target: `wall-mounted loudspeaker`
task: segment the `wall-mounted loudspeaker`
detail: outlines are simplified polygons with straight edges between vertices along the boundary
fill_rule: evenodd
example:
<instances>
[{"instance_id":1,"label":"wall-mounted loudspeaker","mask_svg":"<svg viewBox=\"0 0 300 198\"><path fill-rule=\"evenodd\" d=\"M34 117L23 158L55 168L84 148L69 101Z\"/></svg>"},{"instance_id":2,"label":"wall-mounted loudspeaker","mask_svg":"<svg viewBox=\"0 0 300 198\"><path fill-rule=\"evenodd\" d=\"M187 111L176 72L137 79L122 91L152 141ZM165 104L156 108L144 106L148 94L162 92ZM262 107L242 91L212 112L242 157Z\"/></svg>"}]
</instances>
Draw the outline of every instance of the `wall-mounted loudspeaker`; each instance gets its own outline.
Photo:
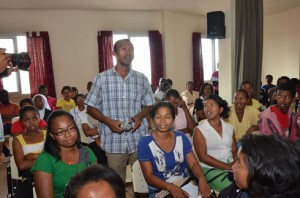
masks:
<instances>
[{"instance_id":1,"label":"wall-mounted loudspeaker","mask_svg":"<svg viewBox=\"0 0 300 198\"><path fill-rule=\"evenodd\" d=\"M216 12L211 12L207 13L207 38L217 39L221 39L225 38L226 32L225 21L225 17L224 12L220 11L214 11Z\"/></svg>"}]
</instances>

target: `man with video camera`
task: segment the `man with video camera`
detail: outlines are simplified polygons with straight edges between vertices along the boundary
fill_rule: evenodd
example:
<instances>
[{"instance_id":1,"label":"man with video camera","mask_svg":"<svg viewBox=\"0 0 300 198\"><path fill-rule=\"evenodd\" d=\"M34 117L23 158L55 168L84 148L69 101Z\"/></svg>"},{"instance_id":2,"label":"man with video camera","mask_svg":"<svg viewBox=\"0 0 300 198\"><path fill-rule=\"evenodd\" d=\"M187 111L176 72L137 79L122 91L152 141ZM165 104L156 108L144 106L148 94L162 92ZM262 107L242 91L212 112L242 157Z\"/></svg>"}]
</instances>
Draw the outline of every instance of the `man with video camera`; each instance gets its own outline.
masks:
<instances>
[{"instance_id":1,"label":"man with video camera","mask_svg":"<svg viewBox=\"0 0 300 198\"><path fill-rule=\"evenodd\" d=\"M10 54L6 54L5 51L7 51L3 48L0 48L0 78L6 77L10 75L12 73L10 72L16 71L18 70L18 66L13 66L12 61L11 63L11 58Z\"/></svg>"},{"instance_id":2,"label":"man with video camera","mask_svg":"<svg viewBox=\"0 0 300 198\"><path fill-rule=\"evenodd\" d=\"M10 55L5 53L5 49L1 48L0 49L0 79L4 77L10 76L11 72L16 71L18 70L18 66L16 66L14 67L11 61L11 57ZM2 153L3 144L4 140L4 131L1 117L1 113L0 115L0 163L4 160L4 156Z\"/></svg>"}]
</instances>

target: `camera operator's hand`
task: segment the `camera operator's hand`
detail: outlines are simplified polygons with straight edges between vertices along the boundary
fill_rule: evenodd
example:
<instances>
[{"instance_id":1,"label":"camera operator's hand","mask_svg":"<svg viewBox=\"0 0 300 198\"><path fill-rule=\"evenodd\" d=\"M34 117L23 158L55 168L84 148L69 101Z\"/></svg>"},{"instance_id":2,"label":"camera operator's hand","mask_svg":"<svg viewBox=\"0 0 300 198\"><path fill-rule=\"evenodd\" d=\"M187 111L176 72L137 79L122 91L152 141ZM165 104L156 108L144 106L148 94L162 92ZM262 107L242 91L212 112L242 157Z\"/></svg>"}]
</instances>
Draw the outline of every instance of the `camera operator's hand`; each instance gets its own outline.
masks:
<instances>
[{"instance_id":1,"label":"camera operator's hand","mask_svg":"<svg viewBox=\"0 0 300 198\"><path fill-rule=\"evenodd\" d=\"M11 62L11 57L7 54L5 54L5 50L6 51L4 48L0 48L0 73L4 72L6 70L7 66L13 67L12 63Z\"/></svg>"},{"instance_id":2,"label":"camera operator's hand","mask_svg":"<svg viewBox=\"0 0 300 198\"><path fill-rule=\"evenodd\" d=\"M122 123L121 121L112 119L109 118L106 123L111 130L112 132L116 132L121 133L123 132L123 128L121 127Z\"/></svg>"}]
</instances>

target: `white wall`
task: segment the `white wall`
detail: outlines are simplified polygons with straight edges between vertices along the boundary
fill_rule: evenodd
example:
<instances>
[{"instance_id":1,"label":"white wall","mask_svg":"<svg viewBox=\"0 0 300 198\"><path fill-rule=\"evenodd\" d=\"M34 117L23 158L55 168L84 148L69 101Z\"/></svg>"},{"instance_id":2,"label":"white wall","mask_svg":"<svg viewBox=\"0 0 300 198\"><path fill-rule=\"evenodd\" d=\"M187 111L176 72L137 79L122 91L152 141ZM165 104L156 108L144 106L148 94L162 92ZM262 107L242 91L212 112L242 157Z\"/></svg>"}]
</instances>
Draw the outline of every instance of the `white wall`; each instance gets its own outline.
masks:
<instances>
[{"instance_id":1,"label":"white wall","mask_svg":"<svg viewBox=\"0 0 300 198\"><path fill-rule=\"evenodd\" d=\"M276 83L277 78L284 75L291 77L299 78L300 60L300 7L296 7L287 11L272 15L264 17L264 30L263 63L262 74L261 79L264 84L264 77L268 74L272 74L274 79L273 83Z\"/></svg>"},{"instance_id":2,"label":"white wall","mask_svg":"<svg viewBox=\"0 0 300 198\"><path fill-rule=\"evenodd\" d=\"M8 10L2 9L0 12L0 33L19 33L27 31L49 31L51 47L55 79L57 97L60 97L60 89L65 85L69 85L78 87L80 92L86 92L86 83L97 75L98 71L97 42L97 31L106 30L111 30L121 32L144 32L150 30L159 30L163 36L165 55L165 61L166 77L171 78L174 82L174 87L180 92L185 89L185 83L192 78L192 32L197 31L206 34L206 16L154 11L55 11L29 10Z\"/></svg>"}]
</instances>

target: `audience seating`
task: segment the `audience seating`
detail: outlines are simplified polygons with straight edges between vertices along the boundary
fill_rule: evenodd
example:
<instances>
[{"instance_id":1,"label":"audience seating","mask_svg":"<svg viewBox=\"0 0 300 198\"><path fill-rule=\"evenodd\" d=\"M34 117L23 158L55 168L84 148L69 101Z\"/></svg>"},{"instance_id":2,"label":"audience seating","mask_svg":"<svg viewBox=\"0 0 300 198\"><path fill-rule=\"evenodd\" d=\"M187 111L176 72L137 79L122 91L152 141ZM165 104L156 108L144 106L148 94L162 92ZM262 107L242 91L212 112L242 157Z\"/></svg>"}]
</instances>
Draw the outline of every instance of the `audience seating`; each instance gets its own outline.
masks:
<instances>
[{"instance_id":1,"label":"audience seating","mask_svg":"<svg viewBox=\"0 0 300 198\"><path fill-rule=\"evenodd\" d=\"M139 161L137 161L133 164L132 168L132 172L133 188L135 193L148 193L148 186L144 178L140 165Z\"/></svg>"}]
</instances>

